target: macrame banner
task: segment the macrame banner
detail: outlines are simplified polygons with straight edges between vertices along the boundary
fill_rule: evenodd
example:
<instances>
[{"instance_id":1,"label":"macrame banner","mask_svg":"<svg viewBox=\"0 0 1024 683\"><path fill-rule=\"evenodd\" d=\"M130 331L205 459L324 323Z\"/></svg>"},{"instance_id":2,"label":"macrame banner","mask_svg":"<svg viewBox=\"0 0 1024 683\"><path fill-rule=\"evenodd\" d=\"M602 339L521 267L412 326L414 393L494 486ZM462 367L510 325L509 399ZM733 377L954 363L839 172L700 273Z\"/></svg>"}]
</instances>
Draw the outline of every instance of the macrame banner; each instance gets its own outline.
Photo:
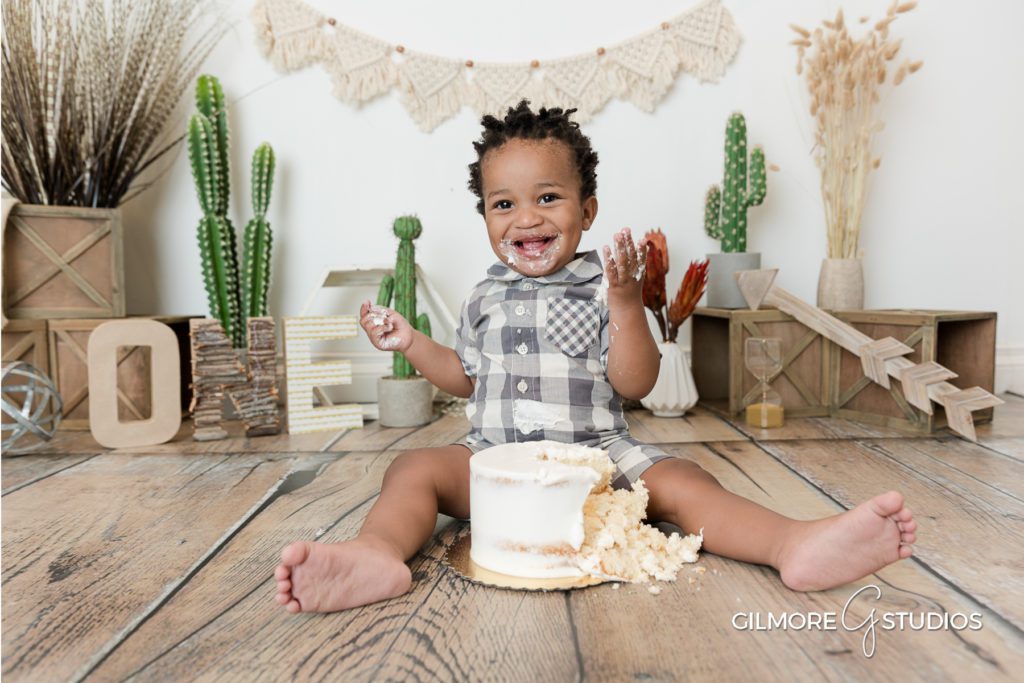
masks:
<instances>
[{"instance_id":1,"label":"macrame banner","mask_svg":"<svg viewBox=\"0 0 1024 683\"><path fill-rule=\"evenodd\" d=\"M344 102L358 105L398 87L403 104L421 129L428 132L467 105L479 114L500 114L526 96L534 106L577 108L576 120L586 122L613 97L629 101L648 113L665 94L682 69L705 81L717 81L739 48L740 36L730 14L718 0L705 0L686 12L641 35L588 53L548 60L517 63L474 62L421 53L375 38L345 25L298 0L257 0L252 12L260 50L281 72L293 71L319 62L332 77L334 94Z\"/></svg>"}]
</instances>

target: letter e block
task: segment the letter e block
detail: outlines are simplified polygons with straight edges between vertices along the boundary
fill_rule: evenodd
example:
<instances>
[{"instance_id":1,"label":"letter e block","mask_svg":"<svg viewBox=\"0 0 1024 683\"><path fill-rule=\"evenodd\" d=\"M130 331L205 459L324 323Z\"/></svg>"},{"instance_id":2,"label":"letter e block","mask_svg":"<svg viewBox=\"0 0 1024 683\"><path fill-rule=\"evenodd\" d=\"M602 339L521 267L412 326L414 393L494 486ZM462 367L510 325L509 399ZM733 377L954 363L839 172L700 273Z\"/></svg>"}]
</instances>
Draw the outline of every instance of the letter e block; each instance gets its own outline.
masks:
<instances>
[{"instance_id":1,"label":"letter e block","mask_svg":"<svg viewBox=\"0 0 1024 683\"><path fill-rule=\"evenodd\" d=\"M313 405L313 388L352 383L351 362L347 360L313 363L311 359L311 344L316 341L356 337L357 333L357 316L331 316L326 317L294 317L285 319L285 341L288 433L298 433L362 427L362 411L358 404L337 405L317 407Z\"/></svg>"}]
</instances>

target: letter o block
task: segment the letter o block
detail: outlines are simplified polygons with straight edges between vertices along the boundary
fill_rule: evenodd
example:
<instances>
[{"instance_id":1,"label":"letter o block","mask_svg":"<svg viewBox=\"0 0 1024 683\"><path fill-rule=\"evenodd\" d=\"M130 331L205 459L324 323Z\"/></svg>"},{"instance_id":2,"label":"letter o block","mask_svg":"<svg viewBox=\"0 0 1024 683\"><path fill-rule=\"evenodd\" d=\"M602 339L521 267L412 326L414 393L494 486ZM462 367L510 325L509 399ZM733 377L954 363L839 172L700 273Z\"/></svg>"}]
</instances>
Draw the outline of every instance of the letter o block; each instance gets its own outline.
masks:
<instances>
[{"instance_id":1,"label":"letter o block","mask_svg":"<svg viewBox=\"0 0 1024 683\"><path fill-rule=\"evenodd\" d=\"M164 443L175 436L181 424L180 389L180 368L177 339L170 327L156 321L144 319L125 319L104 323L93 331L88 340L88 374L90 431L97 442L108 448L143 446ZM151 375L149 385L151 396L151 413L149 419L126 422L118 420L117 372L117 350L124 346L147 346L151 348Z\"/></svg>"}]
</instances>

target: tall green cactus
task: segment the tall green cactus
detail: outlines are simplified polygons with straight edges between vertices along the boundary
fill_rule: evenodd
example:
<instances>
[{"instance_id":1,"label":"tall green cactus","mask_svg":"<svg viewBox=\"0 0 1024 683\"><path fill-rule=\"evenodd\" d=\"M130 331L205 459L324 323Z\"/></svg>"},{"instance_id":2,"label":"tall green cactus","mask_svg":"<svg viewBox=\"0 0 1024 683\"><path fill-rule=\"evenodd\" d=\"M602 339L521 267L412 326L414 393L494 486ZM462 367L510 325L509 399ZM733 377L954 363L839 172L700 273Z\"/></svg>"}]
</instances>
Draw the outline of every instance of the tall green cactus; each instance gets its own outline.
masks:
<instances>
[{"instance_id":1,"label":"tall green cactus","mask_svg":"<svg viewBox=\"0 0 1024 683\"><path fill-rule=\"evenodd\" d=\"M267 315L267 294L269 286L272 232L265 216L269 201L272 184L275 159L273 151L269 144L263 142L254 152L252 163L252 200L254 216L246 226L244 235L242 285L241 294L245 316L254 317Z\"/></svg>"},{"instance_id":2,"label":"tall green cactus","mask_svg":"<svg viewBox=\"0 0 1024 683\"><path fill-rule=\"evenodd\" d=\"M198 112L190 118L187 135L189 158L203 215L197 232L202 260L203 274L211 315L218 318L235 347L244 346L247 317L266 315L266 296L269 283L271 234L265 215L269 201L275 157L269 145L264 143L257 148L253 160L253 204L255 217L246 226L243 267L239 268L236 231L227 215L230 191L229 134L224 95L218 80L214 76L204 75L198 79L196 87L196 104Z\"/></svg>"},{"instance_id":3,"label":"tall green cactus","mask_svg":"<svg viewBox=\"0 0 1024 683\"><path fill-rule=\"evenodd\" d=\"M727 122L725 147L724 192L716 184L709 188L705 202L705 231L708 236L721 240L722 253L745 252L747 244L747 208L762 204L766 194L766 179L764 151L756 145L750 155L749 184L748 179L746 122L743 115L735 111Z\"/></svg>"},{"instance_id":4,"label":"tall green cactus","mask_svg":"<svg viewBox=\"0 0 1024 683\"><path fill-rule=\"evenodd\" d=\"M394 297L394 309L419 331L430 338L431 328L428 317L425 313L416 315L416 281L414 240L422 233L421 222L414 216L404 216L396 219L393 225L393 232L400 239L394 275L384 276L378 294L377 305L390 307ZM393 377L403 379L415 376L416 370L402 353L395 352L393 358Z\"/></svg>"}]
</instances>

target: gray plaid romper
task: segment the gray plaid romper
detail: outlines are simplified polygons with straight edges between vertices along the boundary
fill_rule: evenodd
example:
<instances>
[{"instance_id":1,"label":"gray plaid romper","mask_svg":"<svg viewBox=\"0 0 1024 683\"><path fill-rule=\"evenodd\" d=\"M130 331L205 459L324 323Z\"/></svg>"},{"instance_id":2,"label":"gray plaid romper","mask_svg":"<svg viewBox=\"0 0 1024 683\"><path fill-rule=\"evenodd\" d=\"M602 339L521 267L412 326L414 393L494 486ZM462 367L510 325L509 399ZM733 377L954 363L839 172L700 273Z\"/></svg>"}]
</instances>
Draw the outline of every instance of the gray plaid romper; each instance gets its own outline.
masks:
<instances>
[{"instance_id":1,"label":"gray plaid romper","mask_svg":"<svg viewBox=\"0 0 1024 683\"><path fill-rule=\"evenodd\" d=\"M476 452L496 444L541 440L575 443L607 450L617 469L612 486L627 489L653 463L671 456L655 446L641 443L630 436L622 409L622 399L607 379L607 359L609 346L608 309L601 295L604 272L598 251L575 254L575 259L552 275L527 277L498 261L487 270L488 278L477 284L463 304L454 347L467 375L476 378L475 389L465 410L472 429L459 443Z\"/></svg>"}]
</instances>

